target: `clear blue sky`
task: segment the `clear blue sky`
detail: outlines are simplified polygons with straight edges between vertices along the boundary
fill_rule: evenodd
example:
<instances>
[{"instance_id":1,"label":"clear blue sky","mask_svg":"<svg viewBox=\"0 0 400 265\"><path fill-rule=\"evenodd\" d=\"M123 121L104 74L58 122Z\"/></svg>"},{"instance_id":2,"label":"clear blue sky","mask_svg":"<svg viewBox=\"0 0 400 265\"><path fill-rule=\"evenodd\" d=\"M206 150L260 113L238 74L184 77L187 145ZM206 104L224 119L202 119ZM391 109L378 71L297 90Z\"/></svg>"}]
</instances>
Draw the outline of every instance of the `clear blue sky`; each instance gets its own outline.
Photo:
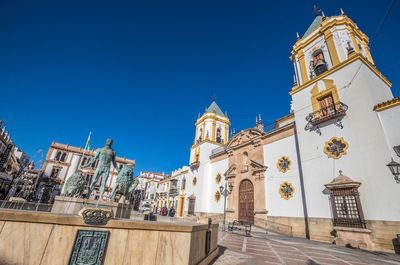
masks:
<instances>
[{"instance_id":1,"label":"clear blue sky","mask_svg":"<svg viewBox=\"0 0 400 265\"><path fill-rule=\"evenodd\" d=\"M107 137L114 138L114 148L119 156L136 159L136 174L141 170L169 172L189 162L189 149L193 141L197 116L210 104L214 93L222 110L227 111L235 132L255 125L255 115L261 114L266 124L289 113L293 70L289 56L296 39L296 30L302 35L314 19L312 12L314 4L320 6L327 16L340 14L339 7L372 39L392 0L372 1L262 1L207 0L197 1L21 1L2 1L0 12L0 118L4 120L15 143L31 156L39 149L47 150L53 140L84 147L89 131L92 131L92 147L102 147ZM400 51L399 47L400 3L397 2L371 49L377 67L393 84L393 95L400 96Z\"/></svg>"}]
</instances>

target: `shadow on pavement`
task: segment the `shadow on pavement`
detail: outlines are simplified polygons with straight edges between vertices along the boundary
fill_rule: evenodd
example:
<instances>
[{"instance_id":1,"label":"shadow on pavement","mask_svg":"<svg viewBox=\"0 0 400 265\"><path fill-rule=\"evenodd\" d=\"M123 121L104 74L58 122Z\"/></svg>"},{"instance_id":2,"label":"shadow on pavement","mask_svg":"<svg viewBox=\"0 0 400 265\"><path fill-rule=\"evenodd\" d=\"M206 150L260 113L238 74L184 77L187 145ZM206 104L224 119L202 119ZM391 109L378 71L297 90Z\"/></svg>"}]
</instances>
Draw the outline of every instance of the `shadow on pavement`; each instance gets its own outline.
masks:
<instances>
[{"instance_id":1,"label":"shadow on pavement","mask_svg":"<svg viewBox=\"0 0 400 265\"><path fill-rule=\"evenodd\" d=\"M222 256L227 248L222 246L220 246L218 245L219 250L219 254L209 263L209 265L213 265L218 259L221 255Z\"/></svg>"}]
</instances>

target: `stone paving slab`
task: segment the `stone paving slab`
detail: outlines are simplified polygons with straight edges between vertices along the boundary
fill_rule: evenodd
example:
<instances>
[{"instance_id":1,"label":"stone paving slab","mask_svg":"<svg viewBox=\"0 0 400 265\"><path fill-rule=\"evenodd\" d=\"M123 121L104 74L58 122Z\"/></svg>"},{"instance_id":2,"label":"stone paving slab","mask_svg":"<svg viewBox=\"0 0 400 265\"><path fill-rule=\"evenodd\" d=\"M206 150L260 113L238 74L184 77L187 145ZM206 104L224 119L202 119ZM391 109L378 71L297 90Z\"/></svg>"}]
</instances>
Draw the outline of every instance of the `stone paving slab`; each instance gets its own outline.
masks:
<instances>
[{"instance_id":1,"label":"stone paving slab","mask_svg":"<svg viewBox=\"0 0 400 265\"><path fill-rule=\"evenodd\" d=\"M287 265L387 265L400 264L400 255L378 252L374 252L357 249L352 249L321 242L312 241L301 238L296 238L275 234L268 234L260 232L254 232L251 237L247 237L242 233L230 233L219 231L219 237L220 255L210 264L217 265L243 265L241 264L256 265L260 264Z\"/></svg>"}]
</instances>

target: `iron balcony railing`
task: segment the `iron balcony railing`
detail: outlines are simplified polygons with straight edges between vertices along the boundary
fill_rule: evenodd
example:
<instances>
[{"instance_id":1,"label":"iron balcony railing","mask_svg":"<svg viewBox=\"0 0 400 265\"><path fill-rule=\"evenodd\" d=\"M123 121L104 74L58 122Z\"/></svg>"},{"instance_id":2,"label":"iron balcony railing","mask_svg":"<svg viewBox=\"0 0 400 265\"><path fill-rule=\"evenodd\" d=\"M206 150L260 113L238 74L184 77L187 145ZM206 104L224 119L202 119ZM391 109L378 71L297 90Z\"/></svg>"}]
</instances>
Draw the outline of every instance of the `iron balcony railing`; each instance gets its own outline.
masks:
<instances>
[{"instance_id":1,"label":"iron balcony railing","mask_svg":"<svg viewBox=\"0 0 400 265\"><path fill-rule=\"evenodd\" d=\"M179 194L178 193L178 189L176 188L172 188L171 190L170 188L169 195L172 196Z\"/></svg>"},{"instance_id":2,"label":"iron balcony railing","mask_svg":"<svg viewBox=\"0 0 400 265\"><path fill-rule=\"evenodd\" d=\"M338 118L345 115L346 111L348 110L348 106L342 102L338 102L338 103L330 105L326 107L322 108L314 112L313 112L306 116L306 120L307 120L309 124L315 125L326 121L334 118Z\"/></svg>"}]
</instances>

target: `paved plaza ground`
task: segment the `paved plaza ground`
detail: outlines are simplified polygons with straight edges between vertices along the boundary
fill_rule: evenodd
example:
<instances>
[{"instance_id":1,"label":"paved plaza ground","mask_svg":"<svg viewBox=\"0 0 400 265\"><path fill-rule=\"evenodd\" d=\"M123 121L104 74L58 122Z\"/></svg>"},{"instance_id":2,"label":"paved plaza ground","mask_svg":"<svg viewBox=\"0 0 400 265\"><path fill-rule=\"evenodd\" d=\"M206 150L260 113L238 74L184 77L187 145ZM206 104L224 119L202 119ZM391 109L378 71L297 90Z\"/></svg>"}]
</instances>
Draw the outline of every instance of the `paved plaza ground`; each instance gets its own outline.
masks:
<instances>
[{"instance_id":1,"label":"paved plaza ground","mask_svg":"<svg viewBox=\"0 0 400 265\"><path fill-rule=\"evenodd\" d=\"M219 232L219 237L220 255L210 264L215 265L231 265L246 264L253 265L277 264L298 265L302 264L311 265L327 264L337 265L341 264L346 265L363 265L396 264L400 264L400 255L386 253L365 251L358 249L354 249L338 246L332 244L313 241L301 238L295 238L271 233L267 234L260 230L257 232L252 232L252 237L246 237L243 233L237 232L232 233L224 232Z\"/></svg>"}]
</instances>

